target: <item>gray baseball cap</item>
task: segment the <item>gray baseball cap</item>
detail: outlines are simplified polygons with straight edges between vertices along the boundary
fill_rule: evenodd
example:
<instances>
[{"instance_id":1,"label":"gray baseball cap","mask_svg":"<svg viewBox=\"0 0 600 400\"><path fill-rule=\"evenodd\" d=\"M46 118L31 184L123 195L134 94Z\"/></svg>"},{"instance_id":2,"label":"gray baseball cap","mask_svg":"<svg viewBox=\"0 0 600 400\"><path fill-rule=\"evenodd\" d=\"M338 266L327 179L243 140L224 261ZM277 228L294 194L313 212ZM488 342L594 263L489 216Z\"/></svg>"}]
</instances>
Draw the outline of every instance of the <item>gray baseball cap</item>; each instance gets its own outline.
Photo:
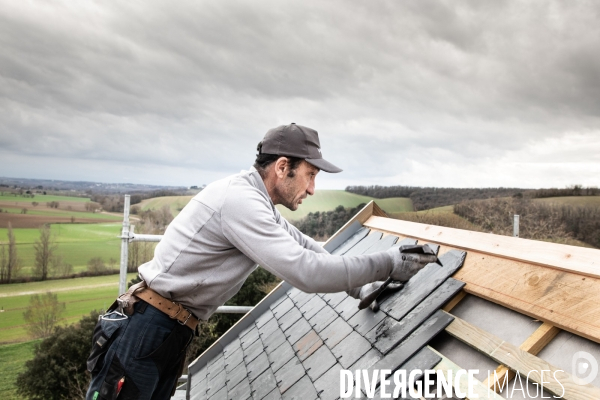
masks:
<instances>
[{"instance_id":1,"label":"gray baseball cap","mask_svg":"<svg viewBox=\"0 0 600 400\"><path fill-rule=\"evenodd\" d=\"M341 169L326 160L322 157L318 132L310 128L292 123L288 125L283 125L269 130L265 135L263 139L258 146L259 155L262 153L301 158L321 170L331 173L338 173L342 171Z\"/></svg>"}]
</instances>

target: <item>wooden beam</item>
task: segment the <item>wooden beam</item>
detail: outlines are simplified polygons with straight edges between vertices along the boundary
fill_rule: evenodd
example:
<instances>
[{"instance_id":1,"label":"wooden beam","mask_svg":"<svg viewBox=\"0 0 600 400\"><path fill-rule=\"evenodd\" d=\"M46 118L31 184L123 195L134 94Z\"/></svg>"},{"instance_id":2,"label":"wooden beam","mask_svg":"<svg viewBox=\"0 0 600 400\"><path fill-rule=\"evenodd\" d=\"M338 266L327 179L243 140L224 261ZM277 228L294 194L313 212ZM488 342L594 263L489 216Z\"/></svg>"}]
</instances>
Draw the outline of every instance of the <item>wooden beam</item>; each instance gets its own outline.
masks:
<instances>
[{"instance_id":1,"label":"wooden beam","mask_svg":"<svg viewBox=\"0 0 600 400\"><path fill-rule=\"evenodd\" d=\"M463 290L461 290L455 297L442 308L444 311L449 312L465 297L467 293Z\"/></svg>"},{"instance_id":2,"label":"wooden beam","mask_svg":"<svg viewBox=\"0 0 600 400\"><path fill-rule=\"evenodd\" d=\"M473 395L473 399L477 398L482 399L491 399L504 400L504 398L491 390L484 384L477 380L474 380L474 384L472 388ZM430 348L435 353L442 357L442 361L433 368L440 371L445 374L447 381L449 377L448 371L452 371L452 378L455 377L457 372L464 369L460 367L434 349ZM463 393L468 394L469 390L468 377L466 374L461 376L458 389ZM467 396L466 399L472 399Z\"/></svg>"},{"instance_id":3,"label":"wooden beam","mask_svg":"<svg viewBox=\"0 0 600 400\"><path fill-rule=\"evenodd\" d=\"M438 226L385 218L373 215L363 224L370 228L446 245L459 249L474 250L486 254L496 255L506 258L554 268L560 270L600 278L600 250L511 237Z\"/></svg>"},{"instance_id":4,"label":"wooden beam","mask_svg":"<svg viewBox=\"0 0 600 400\"><path fill-rule=\"evenodd\" d=\"M542 385L548 391L565 399L583 400L600 398L600 388L590 385L580 385L575 382L572 376L545 361L477 327L455 316L455 320L445 329L448 333L514 371L518 371L521 376L527 376L532 381Z\"/></svg>"},{"instance_id":5,"label":"wooden beam","mask_svg":"<svg viewBox=\"0 0 600 400\"><path fill-rule=\"evenodd\" d=\"M546 322L545 322L524 342L521 344L520 349L533 355L537 355L560 331L560 329ZM496 374L490 374L483 384L493 390L500 391L499 382L504 382L505 378L509 382L513 380L516 374L504 365L500 365L496 370Z\"/></svg>"}]
</instances>

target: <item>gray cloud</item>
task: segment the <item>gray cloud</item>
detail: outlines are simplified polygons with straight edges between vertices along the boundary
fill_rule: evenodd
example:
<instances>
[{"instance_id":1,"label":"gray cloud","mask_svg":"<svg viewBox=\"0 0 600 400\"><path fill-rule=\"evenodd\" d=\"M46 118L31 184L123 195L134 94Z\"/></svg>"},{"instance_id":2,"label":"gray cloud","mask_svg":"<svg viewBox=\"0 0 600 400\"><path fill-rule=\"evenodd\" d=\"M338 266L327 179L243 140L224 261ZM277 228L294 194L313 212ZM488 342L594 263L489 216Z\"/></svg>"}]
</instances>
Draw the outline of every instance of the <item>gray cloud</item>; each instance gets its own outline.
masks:
<instances>
[{"instance_id":1,"label":"gray cloud","mask_svg":"<svg viewBox=\"0 0 600 400\"><path fill-rule=\"evenodd\" d=\"M456 186L563 186L570 183L597 184L597 178L588 173L598 164L600 105L599 5L594 2L448 2L426 1L400 2L281 2L272 0L249 3L240 1L89 3L55 2L13 3L0 8L0 149L12 164L1 175L63 179L121 180L175 184L201 184L250 166L256 145L267 128L294 121L320 130L325 156L346 169L344 174L320 178L325 186L338 187L351 183Z\"/></svg>"}]
</instances>

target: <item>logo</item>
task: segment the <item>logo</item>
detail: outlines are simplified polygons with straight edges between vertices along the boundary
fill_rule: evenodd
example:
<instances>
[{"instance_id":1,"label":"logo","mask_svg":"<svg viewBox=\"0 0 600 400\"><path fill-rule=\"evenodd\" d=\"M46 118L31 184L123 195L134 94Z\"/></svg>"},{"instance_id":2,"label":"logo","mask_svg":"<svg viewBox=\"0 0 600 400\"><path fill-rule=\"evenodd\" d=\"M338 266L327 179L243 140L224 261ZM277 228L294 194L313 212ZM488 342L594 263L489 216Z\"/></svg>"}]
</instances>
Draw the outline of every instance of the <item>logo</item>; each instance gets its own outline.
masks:
<instances>
[{"instance_id":1,"label":"logo","mask_svg":"<svg viewBox=\"0 0 600 400\"><path fill-rule=\"evenodd\" d=\"M579 351L574 354L572 360L572 368L573 380L579 385L586 385L590 383L595 380L598 374L598 363L594 356L584 351Z\"/></svg>"}]
</instances>

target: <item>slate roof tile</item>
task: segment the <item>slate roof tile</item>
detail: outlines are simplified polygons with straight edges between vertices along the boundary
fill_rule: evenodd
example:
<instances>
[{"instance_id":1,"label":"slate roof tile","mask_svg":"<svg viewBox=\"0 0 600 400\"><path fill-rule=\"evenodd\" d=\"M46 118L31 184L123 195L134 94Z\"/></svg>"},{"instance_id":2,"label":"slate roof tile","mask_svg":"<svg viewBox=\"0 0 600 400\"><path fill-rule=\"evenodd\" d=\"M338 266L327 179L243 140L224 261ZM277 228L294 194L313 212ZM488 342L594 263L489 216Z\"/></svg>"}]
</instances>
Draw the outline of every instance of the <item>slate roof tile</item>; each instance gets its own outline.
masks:
<instances>
[{"instance_id":1,"label":"slate roof tile","mask_svg":"<svg viewBox=\"0 0 600 400\"><path fill-rule=\"evenodd\" d=\"M325 302L331 307L335 307L336 306L348 296L345 292L340 292L336 293L332 293L326 294L322 297Z\"/></svg>"},{"instance_id":2,"label":"slate roof tile","mask_svg":"<svg viewBox=\"0 0 600 400\"><path fill-rule=\"evenodd\" d=\"M286 332L286 336L289 343L294 344L302 337L308 333L312 328L308 322L305 318L301 318L293 324Z\"/></svg>"},{"instance_id":3,"label":"slate roof tile","mask_svg":"<svg viewBox=\"0 0 600 400\"><path fill-rule=\"evenodd\" d=\"M272 308L272 311L274 315L277 319L279 319L292 308L295 306L291 299L288 297L276 307Z\"/></svg>"},{"instance_id":4,"label":"slate roof tile","mask_svg":"<svg viewBox=\"0 0 600 400\"><path fill-rule=\"evenodd\" d=\"M272 334L276 331L279 330L279 324L277 320L278 319L273 318L259 328L259 334L262 338L267 337Z\"/></svg>"},{"instance_id":5,"label":"slate roof tile","mask_svg":"<svg viewBox=\"0 0 600 400\"><path fill-rule=\"evenodd\" d=\"M279 319L280 328L285 332L288 329L297 321L302 317L302 315L299 310L295 307L294 307L288 311L284 316Z\"/></svg>"},{"instance_id":6,"label":"slate roof tile","mask_svg":"<svg viewBox=\"0 0 600 400\"><path fill-rule=\"evenodd\" d=\"M309 319L322 309L326 304L319 296L315 296L313 295L311 300L305 303L300 309L300 311L304 317L304 318Z\"/></svg>"},{"instance_id":7,"label":"slate roof tile","mask_svg":"<svg viewBox=\"0 0 600 400\"><path fill-rule=\"evenodd\" d=\"M282 399L279 389L275 388L275 389L268 393L266 396L262 397L262 400L280 400ZM255 399L260 399L257 397L255 397Z\"/></svg>"},{"instance_id":8,"label":"slate roof tile","mask_svg":"<svg viewBox=\"0 0 600 400\"><path fill-rule=\"evenodd\" d=\"M258 377L262 373L270 366L270 363L266 353L261 353L258 357L246 365L248 373L248 381L252 381Z\"/></svg>"},{"instance_id":9,"label":"slate roof tile","mask_svg":"<svg viewBox=\"0 0 600 400\"><path fill-rule=\"evenodd\" d=\"M314 381L321 377L326 371L336 364L336 359L329 349L325 346L322 346L314 352L311 356L306 359L303 363L306 372L312 381Z\"/></svg>"},{"instance_id":10,"label":"slate roof tile","mask_svg":"<svg viewBox=\"0 0 600 400\"><path fill-rule=\"evenodd\" d=\"M274 374L270 369L268 369L264 372L252 382L250 384L252 391L252 397L255 399L261 399L265 397L273 390L277 390L277 394L279 394Z\"/></svg>"},{"instance_id":11,"label":"slate roof tile","mask_svg":"<svg viewBox=\"0 0 600 400\"><path fill-rule=\"evenodd\" d=\"M333 347L332 351L340 364L346 368L349 368L353 364L371 349L371 344L359 334L353 331L350 335L340 342L337 346Z\"/></svg>"},{"instance_id":12,"label":"slate roof tile","mask_svg":"<svg viewBox=\"0 0 600 400\"><path fill-rule=\"evenodd\" d=\"M309 322L313 328L316 332L320 332L328 326L332 322L339 317L337 313L330 306L326 306L318 313L309 320Z\"/></svg>"},{"instance_id":13,"label":"slate roof tile","mask_svg":"<svg viewBox=\"0 0 600 400\"><path fill-rule=\"evenodd\" d=\"M227 398L230 400L244 400L251 399L251 388L248 379L243 379L240 383L230 390L229 389Z\"/></svg>"},{"instance_id":14,"label":"slate roof tile","mask_svg":"<svg viewBox=\"0 0 600 400\"><path fill-rule=\"evenodd\" d=\"M229 373L243 361L244 354L242 348L238 347L237 351L233 352L230 357L225 360L225 369L227 373Z\"/></svg>"},{"instance_id":15,"label":"slate roof tile","mask_svg":"<svg viewBox=\"0 0 600 400\"><path fill-rule=\"evenodd\" d=\"M321 400L334 400L338 398L340 394L340 371L344 368L339 364L335 364L318 379L314 383L315 388Z\"/></svg>"},{"instance_id":16,"label":"slate roof tile","mask_svg":"<svg viewBox=\"0 0 600 400\"><path fill-rule=\"evenodd\" d=\"M300 308L304 305L314 297L314 294L311 293L311 294L300 291L300 293L296 296L292 298L291 298L294 303L296 307Z\"/></svg>"},{"instance_id":17,"label":"slate roof tile","mask_svg":"<svg viewBox=\"0 0 600 400\"><path fill-rule=\"evenodd\" d=\"M359 300L348 296L346 299L345 299L335 307L335 311L343 318L347 321L351 319L354 315L358 313L359 309L358 308Z\"/></svg>"},{"instance_id":18,"label":"slate roof tile","mask_svg":"<svg viewBox=\"0 0 600 400\"><path fill-rule=\"evenodd\" d=\"M279 329L267 336L263 336L262 342L265 350L267 354L271 353L277 349L281 344L286 342L286 337L284 333Z\"/></svg>"},{"instance_id":19,"label":"slate roof tile","mask_svg":"<svg viewBox=\"0 0 600 400\"><path fill-rule=\"evenodd\" d=\"M247 377L248 372L244 363L241 363L229 373L227 374L227 378L225 383L228 390L232 389Z\"/></svg>"},{"instance_id":20,"label":"slate roof tile","mask_svg":"<svg viewBox=\"0 0 600 400\"><path fill-rule=\"evenodd\" d=\"M380 311L375 313L368 308L357 312L348 322L349 325L360 334L364 336L368 332L385 318L388 316L385 313Z\"/></svg>"},{"instance_id":21,"label":"slate roof tile","mask_svg":"<svg viewBox=\"0 0 600 400\"><path fill-rule=\"evenodd\" d=\"M241 340L241 348L245 350L259 338L259 333L258 329L254 326Z\"/></svg>"},{"instance_id":22,"label":"slate roof tile","mask_svg":"<svg viewBox=\"0 0 600 400\"><path fill-rule=\"evenodd\" d=\"M270 309L266 311L256 320L256 326L260 329L264 324L268 322L273 318L274 318L274 315Z\"/></svg>"},{"instance_id":23,"label":"slate roof tile","mask_svg":"<svg viewBox=\"0 0 600 400\"><path fill-rule=\"evenodd\" d=\"M222 387L222 388L212 395L211 396L210 398L216 400L227 400L227 389L226 387Z\"/></svg>"},{"instance_id":24,"label":"slate roof tile","mask_svg":"<svg viewBox=\"0 0 600 400\"><path fill-rule=\"evenodd\" d=\"M264 348L262 340L258 339L260 340L257 340L253 343L245 350L244 351L244 361L247 365L249 363L256 358L260 354L264 352Z\"/></svg>"},{"instance_id":25,"label":"slate roof tile","mask_svg":"<svg viewBox=\"0 0 600 400\"><path fill-rule=\"evenodd\" d=\"M268 353L268 357L272 371L276 372L279 369L295 356L295 352L291 345L287 342L285 342L282 344L272 352Z\"/></svg>"},{"instance_id":26,"label":"slate roof tile","mask_svg":"<svg viewBox=\"0 0 600 400\"><path fill-rule=\"evenodd\" d=\"M282 368L275 372L275 376L278 387L282 395L303 376L306 374L301 359L294 357L286 363Z\"/></svg>"},{"instance_id":27,"label":"slate roof tile","mask_svg":"<svg viewBox=\"0 0 600 400\"><path fill-rule=\"evenodd\" d=\"M338 318L318 334L323 340L326 345L330 349L334 347L342 340L350 334L353 330L351 326L345 321L341 318Z\"/></svg>"},{"instance_id":28,"label":"slate roof tile","mask_svg":"<svg viewBox=\"0 0 600 400\"><path fill-rule=\"evenodd\" d=\"M241 342L239 338L236 338L226 346L225 347L223 351L226 361L228 357L229 357L236 351L240 348Z\"/></svg>"},{"instance_id":29,"label":"slate roof tile","mask_svg":"<svg viewBox=\"0 0 600 400\"><path fill-rule=\"evenodd\" d=\"M362 227L339 246L335 249L330 253L336 255L343 255L365 237L370 233L370 229L366 227Z\"/></svg>"},{"instance_id":30,"label":"slate roof tile","mask_svg":"<svg viewBox=\"0 0 600 400\"><path fill-rule=\"evenodd\" d=\"M314 400L318 399L318 396L314 386L310 379L306 375L297 382L287 391L283 394L282 398L285 400Z\"/></svg>"},{"instance_id":31,"label":"slate roof tile","mask_svg":"<svg viewBox=\"0 0 600 400\"><path fill-rule=\"evenodd\" d=\"M304 336L293 345L293 349L300 360L304 360L311 356L317 349L323 345L323 341L315 331L311 330Z\"/></svg>"}]
</instances>

